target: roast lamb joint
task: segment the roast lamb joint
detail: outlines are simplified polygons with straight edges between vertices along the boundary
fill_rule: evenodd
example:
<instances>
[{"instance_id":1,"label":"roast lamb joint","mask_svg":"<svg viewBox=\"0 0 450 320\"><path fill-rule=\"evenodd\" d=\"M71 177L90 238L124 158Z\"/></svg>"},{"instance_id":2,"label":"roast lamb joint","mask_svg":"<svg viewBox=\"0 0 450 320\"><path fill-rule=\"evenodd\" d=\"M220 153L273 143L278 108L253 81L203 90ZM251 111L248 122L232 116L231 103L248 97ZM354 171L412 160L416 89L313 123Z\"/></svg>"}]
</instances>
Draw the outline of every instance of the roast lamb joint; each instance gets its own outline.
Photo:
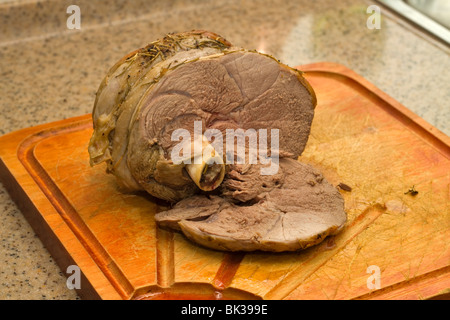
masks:
<instances>
[{"instance_id":1,"label":"roast lamb joint","mask_svg":"<svg viewBox=\"0 0 450 320\"><path fill-rule=\"evenodd\" d=\"M115 176L120 186L129 191L143 190L155 197L172 203L169 210L155 214L158 226L179 231L198 244L212 249L230 251L292 251L307 248L340 231L347 220L343 199L338 189L329 183L318 169L298 161L308 141L316 103L315 92L300 71L283 64L273 57L256 51L236 47L219 35L204 30L169 34L125 56L110 69L98 89L92 115L94 131L89 144L91 166L106 162L107 172Z\"/></svg>"}]
</instances>

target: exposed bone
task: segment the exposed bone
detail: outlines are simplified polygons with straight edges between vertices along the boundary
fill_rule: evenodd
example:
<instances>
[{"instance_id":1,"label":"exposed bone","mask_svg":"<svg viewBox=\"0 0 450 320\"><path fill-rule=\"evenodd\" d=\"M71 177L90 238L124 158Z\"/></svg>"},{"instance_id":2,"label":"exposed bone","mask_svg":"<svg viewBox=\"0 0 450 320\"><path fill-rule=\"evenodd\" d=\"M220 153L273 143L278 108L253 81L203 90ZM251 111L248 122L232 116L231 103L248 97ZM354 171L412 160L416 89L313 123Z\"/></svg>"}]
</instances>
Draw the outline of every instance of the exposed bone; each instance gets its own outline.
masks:
<instances>
[{"instance_id":1,"label":"exposed bone","mask_svg":"<svg viewBox=\"0 0 450 320\"><path fill-rule=\"evenodd\" d=\"M217 188L223 181L225 174L225 167L222 156L217 152L203 135L201 141L193 141L194 151L194 155L190 164L186 164L185 168L190 177L199 188L204 191L211 191Z\"/></svg>"}]
</instances>

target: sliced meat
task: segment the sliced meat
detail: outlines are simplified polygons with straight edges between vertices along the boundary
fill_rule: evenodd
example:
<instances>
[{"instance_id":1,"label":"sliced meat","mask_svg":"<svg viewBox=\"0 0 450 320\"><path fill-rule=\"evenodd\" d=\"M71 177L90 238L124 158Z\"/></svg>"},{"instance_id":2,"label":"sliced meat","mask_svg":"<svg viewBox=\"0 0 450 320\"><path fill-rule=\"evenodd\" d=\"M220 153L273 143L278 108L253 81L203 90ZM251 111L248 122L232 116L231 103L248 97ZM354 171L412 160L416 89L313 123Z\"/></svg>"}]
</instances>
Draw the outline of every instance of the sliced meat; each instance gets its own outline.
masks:
<instances>
[{"instance_id":1,"label":"sliced meat","mask_svg":"<svg viewBox=\"0 0 450 320\"><path fill-rule=\"evenodd\" d=\"M221 187L221 196L237 202L259 201L262 195L276 188L280 188L284 181L284 175L281 169L276 174L270 175L261 175L260 171L262 166L261 164L251 165L247 164L243 165L234 164L236 165L230 165L230 170L227 174Z\"/></svg>"},{"instance_id":2,"label":"sliced meat","mask_svg":"<svg viewBox=\"0 0 450 320\"><path fill-rule=\"evenodd\" d=\"M153 196L174 203L173 209L155 215L158 225L180 231L199 244L219 250L254 250L277 251L296 250L318 243L327 235L338 231L346 221L343 199L337 189L330 185L317 170L296 160L302 153L308 140L317 100L314 91L299 71L281 63L273 57L258 52L235 47L218 35L204 30L169 35L127 55L112 67L99 87L92 115L94 130L88 147L91 165L107 162L107 172L116 175L119 185L129 190L144 190ZM180 152L180 145L195 149L192 155L182 154L183 161L174 161L171 151ZM247 138L258 144L242 148L244 155L238 150ZM266 155L279 160L274 167L264 161ZM207 157L198 161L200 152L208 150ZM212 133L215 142L209 140L208 133ZM265 131L267 141L260 139ZM258 162L249 161L253 156ZM255 157L255 149L260 150Z\"/></svg>"},{"instance_id":3,"label":"sliced meat","mask_svg":"<svg viewBox=\"0 0 450 320\"><path fill-rule=\"evenodd\" d=\"M160 226L164 227L168 227L174 230L181 230L178 223L181 221L194 221L203 220L215 213L221 211L223 206L229 206L229 203L222 198L217 196L196 195L180 201L170 210L161 212L157 214L157 220Z\"/></svg>"},{"instance_id":4,"label":"sliced meat","mask_svg":"<svg viewBox=\"0 0 450 320\"><path fill-rule=\"evenodd\" d=\"M271 176L260 176L257 170L246 171L248 180L238 177L232 191L224 187L222 191L226 196L210 198L206 196L198 196L180 201L173 209L160 213L155 216L157 222L161 225L170 226L175 229L180 229L189 238L195 242L212 249L234 251L291 251L305 248L320 242L327 236L338 232L346 222L346 214L344 210L344 202L338 190L326 181L318 171L311 166L292 159L280 159L280 176L276 183L271 183ZM245 197L246 202L234 201L241 198L242 193L235 193L235 189L253 196ZM248 181L257 181L259 185L267 185L262 188L248 183ZM259 176L251 180L252 175Z\"/></svg>"},{"instance_id":5,"label":"sliced meat","mask_svg":"<svg viewBox=\"0 0 450 320\"><path fill-rule=\"evenodd\" d=\"M162 176L157 170L169 171L165 165L171 165L171 150L180 141L172 141L173 130L185 129L193 135L195 121L202 121L202 133L209 129L217 129L225 136L227 129L242 130L276 129L279 133L279 151L294 158L301 154L307 142L316 103L314 92L299 71L282 64L269 55L234 47L221 37L207 31L194 31L189 33L173 34L127 56L114 66L100 86L93 111L94 131L89 148L92 165L106 161L108 172L114 174L121 185L130 190L144 190L156 197L175 202L199 192L195 183L184 176L182 163L179 169L170 170L175 174L168 179L156 179ZM271 136L269 132L267 144L271 146Z\"/></svg>"}]
</instances>

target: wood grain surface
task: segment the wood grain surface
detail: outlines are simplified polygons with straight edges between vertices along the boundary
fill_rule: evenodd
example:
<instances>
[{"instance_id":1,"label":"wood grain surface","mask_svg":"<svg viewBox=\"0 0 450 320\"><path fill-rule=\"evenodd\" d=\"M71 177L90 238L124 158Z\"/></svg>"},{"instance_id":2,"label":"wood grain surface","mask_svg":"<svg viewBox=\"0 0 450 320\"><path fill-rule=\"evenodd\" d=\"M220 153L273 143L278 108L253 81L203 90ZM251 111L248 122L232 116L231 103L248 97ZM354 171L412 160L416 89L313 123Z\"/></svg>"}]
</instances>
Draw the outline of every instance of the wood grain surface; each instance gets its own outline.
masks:
<instances>
[{"instance_id":1,"label":"wood grain surface","mask_svg":"<svg viewBox=\"0 0 450 320\"><path fill-rule=\"evenodd\" d=\"M318 63L299 67L316 91L318 103L308 144L300 159L319 168L333 185L344 184L352 188L340 188L348 215L348 223L338 235L325 239L321 244L302 251L287 253L226 253L203 248L187 240L182 234L160 229L156 226L153 216L169 205L143 193L128 194L119 189L113 176L106 174L104 166L90 167L87 146L92 131L91 116L87 115L18 131L0 137L0 179L64 272L69 265L78 265L83 275L79 296L88 299L406 299L449 298L450 283L450 139L360 76L343 66L330 63ZM379 269L379 287L372 287L370 265Z\"/></svg>"}]
</instances>

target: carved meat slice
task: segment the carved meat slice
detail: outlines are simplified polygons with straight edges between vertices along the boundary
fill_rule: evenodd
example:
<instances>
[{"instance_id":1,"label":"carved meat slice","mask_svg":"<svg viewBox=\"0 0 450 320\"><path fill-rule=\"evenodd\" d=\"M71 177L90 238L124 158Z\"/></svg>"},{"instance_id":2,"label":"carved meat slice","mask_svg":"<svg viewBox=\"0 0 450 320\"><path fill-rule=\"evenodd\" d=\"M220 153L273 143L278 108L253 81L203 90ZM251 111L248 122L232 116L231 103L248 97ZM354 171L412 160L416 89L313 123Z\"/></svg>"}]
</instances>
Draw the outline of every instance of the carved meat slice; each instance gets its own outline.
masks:
<instances>
[{"instance_id":1,"label":"carved meat slice","mask_svg":"<svg viewBox=\"0 0 450 320\"><path fill-rule=\"evenodd\" d=\"M303 249L320 242L327 236L337 233L345 223L347 218L344 209L344 202L338 190L328 182L315 168L292 159L280 159L280 173L275 180L270 176L260 176L257 170L247 171L247 179L234 179L233 191L226 187L221 190L228 196L198 196L180 201L173 209L158 214L154 217L160 225L180 230L189 238L199 244L214 249L232 251L252 251L256 250L280 252ZM234 201L242 197L242 193L254 195L245 198L246 202ZM258 185L246 183L248 181L258 181ZM256 175L255 180L250 177Z\"/></svg>"}]
</instances>

